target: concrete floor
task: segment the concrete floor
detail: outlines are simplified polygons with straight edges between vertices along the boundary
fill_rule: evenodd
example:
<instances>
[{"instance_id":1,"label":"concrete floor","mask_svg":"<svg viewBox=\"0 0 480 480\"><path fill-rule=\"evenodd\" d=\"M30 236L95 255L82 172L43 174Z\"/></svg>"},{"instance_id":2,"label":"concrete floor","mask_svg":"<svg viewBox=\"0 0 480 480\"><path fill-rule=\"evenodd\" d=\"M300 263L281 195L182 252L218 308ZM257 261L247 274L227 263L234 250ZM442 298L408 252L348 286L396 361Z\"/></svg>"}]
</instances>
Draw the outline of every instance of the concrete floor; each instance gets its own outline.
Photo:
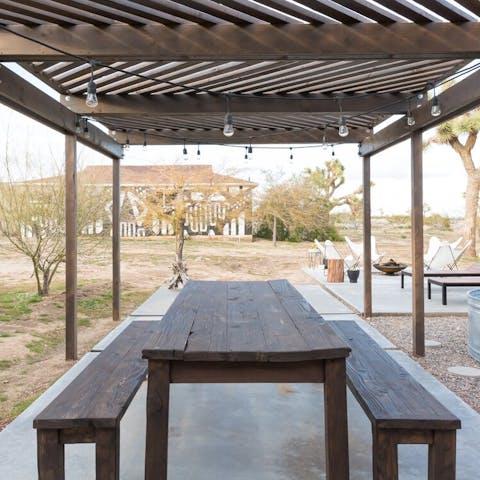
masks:
<instances>
[{"instance_id":1,"label":"concrete floor","mask_svg":"<svg viewBox=\"0 0 480 480\"><path fill-rule=\"evenodd\" d=\"M372 307L374 314L409 314L412 310L412 285L410 276L405 278L405 289L400 288L400 275L387 275L379 273L372 273ZM303 270L320 283L327 290L358 312L363 312L363 276L361 271L358 283L350 283L347 277L343 283L327 283L323 268L306 268ZM474 287L457 287L447 289L447 306L441 304L441 287L432 285L432 300L427 299L427 283L425 280L425 314L467 314L467 300L466 293Z\"/></svg>"},{"instance_id":2,"label":"concrete floor","mask_svg":"<svg viewBox=\"0 0 480 480\"><path fill-rule=\"evenodd\" d=\"M324 478L323 385L305 384L239 384L205 385L171 385L169 480L181 480L248 480L307 480ZM354 319L431 392L462 420L462 429L459 433L457 449L457 480L475 480L480 470L480 457L477 452L480 441L480 416L401 351L391 350L394 346L354 314L344 310L344 305L339 302L339 312L332 311L337 300L328 297L319 286L298 286L299 289L327 320ZM32 424L33 418L99 353L89 353L48 390L0 434L0 480L28 480L36 478L36 439ZM144 384L136 396L121 423L121 478L125 480L143 480L143 467L145 432L145 399L146 389ZM371 444L370 423L354 398L349 394L348 409L351 479L366 480L371 478ZM69 445L66 449L67 480L89 480L94 478L94 447L90 445ZM400 480L417 480L426 477L427 447L407 445L400 448ZM140 319L160 319L167 302L173 300L174 294L160 288L154 295L158 303L158 311L152 298L147 301L148 311L147 316L132 316L95 347L99 351L120 332L127 323Z\"/></svg>"}]
</instances>

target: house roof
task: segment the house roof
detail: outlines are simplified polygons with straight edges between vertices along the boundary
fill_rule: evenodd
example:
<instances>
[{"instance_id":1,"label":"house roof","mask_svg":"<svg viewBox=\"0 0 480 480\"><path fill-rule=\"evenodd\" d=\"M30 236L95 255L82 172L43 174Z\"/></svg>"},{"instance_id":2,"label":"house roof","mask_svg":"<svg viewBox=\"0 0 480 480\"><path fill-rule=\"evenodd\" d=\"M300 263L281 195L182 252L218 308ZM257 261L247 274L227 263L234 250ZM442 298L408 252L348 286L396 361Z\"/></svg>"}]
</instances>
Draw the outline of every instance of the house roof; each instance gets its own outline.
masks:
<instances>
[{"instance_id":1,"label":"house roof","mask_svg":"<svg viewBox=\"0 0 480 480\"><path fill-rule=\"evenodd\" d=\"M215 184L248 186L253 188L258 184L243 179L231 176L214 173L212 165L207 165L197 164L195 165L142 165L134 166L124 165L121 167L120 180L121 185L136 185L140 186L149 185L170 185L184 182L190 184ZM79 172L79 177L92 184L107 185L112 185L112 167L109 165L100 165L98 166L89 166Z\"/></svg>"}]
</instances>

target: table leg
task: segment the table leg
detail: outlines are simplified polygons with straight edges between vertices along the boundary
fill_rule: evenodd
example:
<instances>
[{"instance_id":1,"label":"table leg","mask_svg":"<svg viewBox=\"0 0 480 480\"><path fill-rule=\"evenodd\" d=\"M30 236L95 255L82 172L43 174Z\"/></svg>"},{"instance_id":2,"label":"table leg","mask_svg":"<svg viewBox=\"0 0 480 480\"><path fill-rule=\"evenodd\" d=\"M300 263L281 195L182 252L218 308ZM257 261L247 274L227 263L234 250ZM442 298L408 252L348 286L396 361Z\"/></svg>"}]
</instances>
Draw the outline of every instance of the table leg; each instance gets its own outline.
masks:
<instances>
[{"instance_id":1,"label":"table leg","mask_svg":"<svg viewBox=\"0 0 480 480\"><path fill-rule=\"evenodd\" d=\"M168 433L169 394L170 374L170 364L166 361L161 361L149 360L148 377L147 406L146 452L145 465L145 480L167 480Z\"/></svg>"},{"instance_id":2,"label":"table leg","mask_svg":"<svg viewBox=\"0 0 480 480\"><path fill-rule=\"evenodd\" d=\"M325 379L324 383L325 413L326 474L327 480L348 480L349 476L348 438L347 415L346 382L345 359L337 359L325 360Z\"/></svg>"},{"instance_id":3,"label":"table leg","mask_svg":"<svg viewBox=\"0 0 480 480\"><path fill-rule=\"evenodd\" d=\"M427 284L428 285L427 288L427 295L428 299L431 299L431 283L429 280Z\"/></svg>"},{"instance_id":4,"label":"table leg","mask_svg":"<svg viewBox=\"0 0 480 480\"><path fill-rule=\"evenodd\" d=\"M446 285L442 285L442 305L447 305L447 289Z\"/></svg>"},{"instance_id":5,"label":"table leg","mask_svg":"<svg viewBox=\"0 0 480 480\"><path fill-rule=\"evenodd\" d=\"M404 286L404 273L402 272L400 272L401 280L401 287L403 290Z\"/></svg>"},{"instance_id":6,"label":"table leg","mask_svg":"<svg viewBox=\"0 0 480 480\"><path fill-rule=\"evenodd\" d=\"M96 442L96 480L118 480L120 477L120 450L120 432L118 427L116 428L100 428L96 430L95 440Z\"/></svg>"},{"instance_id":7,"label":"table leg","mask_svg":"<svg viewBox=\"0 0 480 480\"><path fill-rule=\"evenodd\" d=\"M429 461L428 476L429 480L454 480L456 477L456 430L444 431L440 431L438 430L434 432L434 438L433 443L429 445Z\"/></svg>"},{"instance_id":8,"label":"table leg","mask_svg":"<svg viewBox=\"0 0 480 480\"><path fill-rule=\"evenodd\" d=\"M38 476L39 480L65 480L64 457L64 446L60 441L59 435L60 434L59 430L51 429L37 429L37 448Z\"/></svg>"}]
</instances>

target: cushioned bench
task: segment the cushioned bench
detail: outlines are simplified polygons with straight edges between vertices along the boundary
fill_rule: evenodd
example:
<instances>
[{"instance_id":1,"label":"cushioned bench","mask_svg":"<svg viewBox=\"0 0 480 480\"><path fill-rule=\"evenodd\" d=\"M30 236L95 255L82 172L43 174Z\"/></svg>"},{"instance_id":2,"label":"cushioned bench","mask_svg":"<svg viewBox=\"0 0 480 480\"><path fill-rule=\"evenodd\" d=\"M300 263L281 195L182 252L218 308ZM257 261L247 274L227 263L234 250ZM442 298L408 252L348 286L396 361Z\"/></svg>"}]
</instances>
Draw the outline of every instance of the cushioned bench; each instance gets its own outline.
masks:
<instances>
[{"instance_id":1,"label":"cushioned bench","mask_svg":"<svg viewBox=\"0 0 480 480\"><path fill-rule=\"evenodd\" d=\"M450 412L353 321L329 321L340 337L348 343L352 350L347 360L347 380L349 387L372 423L373 449L373 480L398 480L398 444L429 444L428 459L428 480L454 480L456 465L456 429L461 428L460 420Z\"/></svg>"},{"instance_id":2,"label":"cushioned bench","mask_svg":"<svg viewBox=\"0 0 480 480\"><path fill-rule=\"evenodd\" d=\"M96 480L119 480L119 467L120 421L138 389L147 376L147 362L142 357L142 350L149 339L159 331L160 321L134 321L72 381L35 419L33 425L37 430L37 449L39 480L57 480L64 479L64 445L74 443L96 443Z\"/></svg>"}]
</instances>

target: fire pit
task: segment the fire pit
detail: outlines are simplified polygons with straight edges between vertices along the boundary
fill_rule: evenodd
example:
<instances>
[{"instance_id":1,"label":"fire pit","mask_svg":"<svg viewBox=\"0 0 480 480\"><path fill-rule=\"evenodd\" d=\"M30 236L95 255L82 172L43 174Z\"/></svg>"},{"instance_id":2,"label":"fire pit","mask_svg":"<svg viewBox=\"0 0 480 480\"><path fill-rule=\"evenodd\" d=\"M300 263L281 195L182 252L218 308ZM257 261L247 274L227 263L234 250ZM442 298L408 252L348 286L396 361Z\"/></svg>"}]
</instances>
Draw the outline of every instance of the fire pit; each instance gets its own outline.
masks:
<instances>
[{"instance_id":1,"label":"fire pit","mask_svg":"<svg viewBox=\"0 0 480 480\"><path fill-rule=\"evenodd\" d=\"M388 275L393 275L398 272L406 268L407 266L406 264L398 263L394 260L390 258L387 262L374 264L373 266L378 270Z\"/></svg>"}]
</instances>

